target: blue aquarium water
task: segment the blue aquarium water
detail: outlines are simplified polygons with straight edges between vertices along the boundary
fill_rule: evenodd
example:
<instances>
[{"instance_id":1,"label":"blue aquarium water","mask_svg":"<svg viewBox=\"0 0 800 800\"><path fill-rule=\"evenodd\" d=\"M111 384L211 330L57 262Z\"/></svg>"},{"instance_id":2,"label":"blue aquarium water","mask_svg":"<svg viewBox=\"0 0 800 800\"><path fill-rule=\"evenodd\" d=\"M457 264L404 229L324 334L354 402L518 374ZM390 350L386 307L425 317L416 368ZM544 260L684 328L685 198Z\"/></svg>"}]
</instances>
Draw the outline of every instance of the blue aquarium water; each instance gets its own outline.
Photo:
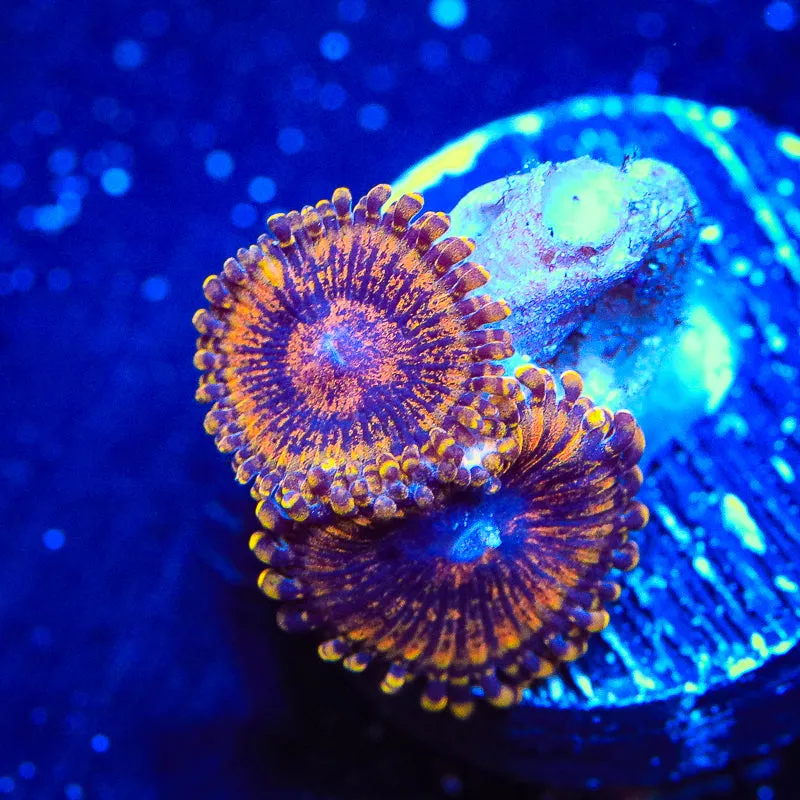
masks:
<instances>
[{"instance_id":1,"label":"blue aquarium water","mask_svg":"<svg viewBox=\"0 0 800 800\"><path fill-rule=\"evenodd\" d=\"M284 797L288 798L536 796L557 786L657 785L656 794L791 797L797 776L800 575L798 571L798 238L800 234L800 116L797 92L799 10L795 2L694 0L671 4L361 0L250 3L12 1L3 6L0 58L0 355L5 423L0 458L0 794L29 798ZM252 502L202 429L204 410L195 404L193 312L202 304L201 281L262 232L266 215L315 202L345 184L358 196L375 184L402 176L404 188L424 189L428 207L449 210L471 188L543 160L565 160L585 153L619 164L626 155L652 156L675 164L690 178L704 207L699 247L709 276L742 302L735 315L714 309L687 359L731 351L731 374L707 371L709 408L653 455L641 496L651 508L651 523L638 537L642 556L612 614L612 625L570 669L527 693L521 706L505 714L483 710L467 723L418 714L413 696L373 700L365 680L350 679L317 659L313 637L290 637L276 628L274 607L255 590L259 566L246 547L256 523Z\"/></svg>"}]
</instances>

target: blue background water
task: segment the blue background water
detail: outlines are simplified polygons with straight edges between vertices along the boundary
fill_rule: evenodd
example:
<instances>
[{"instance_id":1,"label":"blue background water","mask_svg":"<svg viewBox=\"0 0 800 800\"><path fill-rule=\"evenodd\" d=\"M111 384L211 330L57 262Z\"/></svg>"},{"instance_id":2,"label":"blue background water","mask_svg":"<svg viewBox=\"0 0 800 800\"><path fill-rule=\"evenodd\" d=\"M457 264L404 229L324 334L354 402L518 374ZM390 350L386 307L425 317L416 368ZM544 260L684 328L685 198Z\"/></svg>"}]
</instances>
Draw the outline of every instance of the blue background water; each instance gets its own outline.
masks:
<instances>
[{"instance_id":1,"label":"blue background water","mask_svg":"<svg viewBox=\"0 0 800 800\"><path fill-rule=\"evenodd\" d=\"M3 378L4 435L0 447L0 791L19 797L387 797L480 796L490 790L514 797L536 794L432 751L384 721L342 675L316 660L311 644L276 631L273 608L253 589L258 568L245 549L253 525L252 504L202 430L203 409L195 406L191 314L201 303L201 280L260 232L264 215L318 200L342 184L358 192L392 178L448 140L490 120L574 94L644 90L751 108L778 127L800 128L796 81L800 51L796 6L780 2L480 2L454 3L301 0L291 3L9 2L0 21L0 204L0 362ZM790 751L769 767L736 767L718 791L788 795Z\"/></svg>"}]
</instances>

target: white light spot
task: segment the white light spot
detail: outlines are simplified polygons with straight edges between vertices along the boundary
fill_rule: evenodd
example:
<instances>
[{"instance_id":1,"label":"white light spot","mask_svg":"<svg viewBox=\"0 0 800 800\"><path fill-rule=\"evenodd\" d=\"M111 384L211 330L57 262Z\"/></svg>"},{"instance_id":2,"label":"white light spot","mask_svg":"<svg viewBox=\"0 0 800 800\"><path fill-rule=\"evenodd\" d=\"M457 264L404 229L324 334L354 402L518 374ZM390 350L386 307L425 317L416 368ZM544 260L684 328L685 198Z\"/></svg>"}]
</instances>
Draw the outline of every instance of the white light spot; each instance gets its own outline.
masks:
<instances>
[{"instance_id":1,"label":"white light spot","mask_svg":"<svg viewBox=\"0 0 800 800\"><path fill-rule=\"evenodd\" d=\"M468 10L465 0L432 0L429 6L429 13L433 22L445 29L454 29L459 27L466 21Z\"/></svg>"},{"instance_id":2,"label":"white light spot","mask_svg":"<svg viewBox=\"0 0 800 800\"><path fill-rule=\"evenodd\" d=\"M766 553L766 543L762 532L751 515L748 508L739 497L728 492L723 498L721 505L722 520L725 528L736 535L745 547L758 554L762 555Z\"/></svg>"}]
</instances>

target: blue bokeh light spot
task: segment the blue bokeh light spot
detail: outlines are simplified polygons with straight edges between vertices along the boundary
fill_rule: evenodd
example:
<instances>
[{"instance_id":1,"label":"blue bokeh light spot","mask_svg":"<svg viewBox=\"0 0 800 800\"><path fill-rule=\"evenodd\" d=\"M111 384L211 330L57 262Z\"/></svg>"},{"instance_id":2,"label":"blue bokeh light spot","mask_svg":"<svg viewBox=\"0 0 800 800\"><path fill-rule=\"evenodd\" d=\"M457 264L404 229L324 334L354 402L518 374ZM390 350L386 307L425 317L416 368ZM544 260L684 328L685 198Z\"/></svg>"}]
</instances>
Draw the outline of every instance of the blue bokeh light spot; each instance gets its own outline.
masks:
<instances>
[{"instance_id":1,"label":"blue bokeh light spot","mask_svg":"<svg viewBox=\"0 0 800 800\"><path fill-rule=\"evenodd\" d=\"M341 85L334 83L328 83L322 86L319 95L319 102L321 107L326 110L332 111L341 108L345 101L347 96L346 92Z\"/></svg>"},{"instance_id":2,"label":"blue bokeh light spot","mask_svg":"<svg viewBox=\"0 0 800 800\"><path fill-rule=\"evenodd\" d=\"M366 77L367 86L374 91L383 92L391 90L397 85L397 74L394 68L387 65L376 65L368 70Z\"/></svg>"},{"instance_id":3,"label":"blue bokeh light spot","mask_svg":"<svg viewBox=\"0 0 800 800\"><path fill-rule=\"evenodd\" d=\"M77 175L70 175L64 177L57 181L55 191L60 194L65 193L71 193L83 197L87 194L89 186L88 180L85 176Z\"/></svg>"},{"instance_id":4,"label":"blue bokeh light spot","mask_svg":"<svg viewBox=\"0 0 800 800\"><path fill-rule=\"evenodd\" d=\"M631 82L631 88L634 93L649 94L656 94L659 89L659 81L658 76L650 72L643 70L639 70L633 76Z\"/></svg>"},{"instance_id":5,"label":"blue bokeh light spot","mask_svg":"<svg viewBox=\"0 0 800 800\"><path fill-rule=\"evenodd\" d=\"M159 302L163 300L168 296L170 289L170 284L166 277L159 275L155 275L149 277L142 282L141 289L141 293L144 299L150 302Z\"/></svg>"},{"instance_id":6,"label":"blue bokeh light spot","mask_svg":"<svg viewBox=\"0 0 800 800\"><path fill-rule=\"evenodd\" d=\"M101 176L101 186L106 193L111 196L121 196L127 193L130 188L131 182L131 178L127 171L119 167L112 167L104 171Z\"/></svg>"},{"instance_id":7,"label":"blue bokeh light spot","mask_svg":"<svg viewBox=\"0 0 800 800\"><path fill-rule=\"evenodd\" d=\"M0 167L0 185L7 188L13 189L18 188L24 182L25 174L25 170L23 166L14 162L7 162Z\"/></svg>"},{"instance_id":8,"label":"blue bokeh light spot","mask_svg":"<svg viewBox=\"0 0 800 800\"><path fill-rule=\"evenodd\" d=\"M63 228L67 221L67 214L64 208L60 205L52 205L48 204L37 208L35 214L35 227L44 232L54 232Z\"/></svg>"},{"instance_id":9,"label":"blue bokeh light spot","mask_svg":"<svg viewBox=\"0 0 800 800\"><path fill-rule=\"evenodd\" d=\"M144 62L145 56L145 49L143 44L137 40L129 39L125 39L118 42L115 46L113 52L113 58L114 62L119 69L132 70L138 68Z\"/></svg>"},{"instance_id":10,"label":"blue bokeh light spot","mask_svg":"<svg viewBox=\"0 0 800 800\"><path fill-rule=\"evenodd\" d=\"M48 721L48 714L46 709L42 707L36 707L30 711L30 719L32 723L37 726L42 726Z\"/></svg>"},{"instance_id":11,"label":"blue bokeh light spot","mask_svg":"<svg viewBox=\"0 0 800 800\"><path fill-rule=\"evenodd\" d=\"M358 113L358 120L361 127L368 131L377 131L385 127L388 120L388 110L382 105L374 103L370 103L363 106Z\"/></svg>"},{"instance_id":12,"label":"blue bokeh light spot","mask_svg":"<svg viewBox=\"0 0 800 800\"><path fill-rule=\"evenodd\" d=\"M144 13L141 18L141 28L145 36L156 37L164 35L167 31L169 27L169 17L166 12L160 9L154 9Z\"/></svg>"},{"instance_id":13,"label":"blue bokeh light spot","mask_svg":"<svg viewBox=\"0 0 800 800\"><path fill-rule=\"evenodd\" d=\"M339 61L345 58L350 50L350 42L348 37L343 32L337 31L331 31L324 34L320 41L320 51L324 58L330 61Z\"/></svg>"},{"instance_id":14,"label":"blue bokeh light spot","mask_svg":"<svg viewBox=\"0 0 800 800\"><path fill-rule=\"evenodd\" d=\"M29 761L20 763L18 770L20 776L24 779L29 780L35 777L36 773L36 768L35 764Z\"/></svg>"},{"instance_id":15,"label":"blue bokeh light spot","mask_svg":"<svg viewBox=\"0 0 800 800\"><path fill-rule=\"evenodd\" d=\"M432 72L437 72L441 71L447 66L449 59L449 52L447 46L442 42L435 40L430 40L420 44L419 54L420 60L424 68Z\"/></svg>"},{"instance_id":16,"label":"blue bokeh light spot","mask_svg":"<svg viewBox=\"0 0 800 800\"><path fill-rule=\"evenodd\" d=\"M78 784L74 783L69 783L64 788L64 793L67 800L82 800L84 796L83 788Z\"/></svg>"},{"instance_id":17,"label":"blue bokeh light spot","mask_svg":"<svg viewBox=\"0 0 800 800\"><path fill-rule=\"evenodd\" d=\"M120 108L119 103L116 98L108 96L99 96L92 103L92 116L98 121L110 124L119 112Z\"/></svg>"},{"instance_id":18,"label":"blue bokeh light spot","mask_svg":"<svg viewBox=\"0 0 800 800\"><path fill-rule=\"evenodd\" d=\"M445 29L454 29L460 27L465 21L467 17L467 5L465 0L432 0L429 6L429 14L434 23Z\"/></svg>"},{"instance_id":19,"label":"blue bokeh light spot","mask_svg":"<svg viewBox=\"0 0 800 800\"><path fill-rule=\"evenodd\" d=\"M764 13L764 20L767 26L776 31L787 31L794 27L796 20L796 14L792 5L784 0L776 0L766 7Z\"/></svg>"},{"instance_id":20,"label":"blue bokeh light spot","mask_svg":"<svg viewBox=\"0 0 800 800\"><path fill-rule=\"evenodd\" d=\"M36 229L36 208L27 204L21 208L18 213L17 218L18 223L23 230L31 231Z\"/></svg>"},{"instance_id":21,"label":"blue bokeh light spot","mask_svg":"<svg viewBox=\"0 0 800 800\"><path fill-rule=\"evenodd\" d=\"M316 97L318 90L318 80L316 74L306 65L299 65L292 71L291 80L292 94L299 101L305 103L313 102Z\"/></svg>"},{"instance_id":22,"label":"blue bokeh light spot","mask_svg":"<svg viewBox=\"0 0 800 800\"><path fill-rule=\"evenodd\" d=\"M197 122L192 127L190 131L190 138L194 146L199 149L209 149L213 147L217 137L217 131L213 124L206 122Z\"/></svg>"},{"instance_id":23,"label":"blue bokeh light spot","mask_svg":"<svg viewBox=\"0 0 800 800\"><path fill-rule=\"evenodd\" d=\"M491 53L491 43L486 37L480 34L470 34L463 38L461 45L461 52L463 57L468 61L475 63L483 63L489 60Z\"/></svg>"},{"instance_id":24,"label":"blue bokeh light spot","mask_svg":"<svg viewBox=\"0 0 800 800\"><path fill-rule=\"evenodd\" d=\"M27 267L21 266L13 270L10 281L11 287L15 290L23 293L28 291L32 288L35 281L35 276L32 270Z\"/></svg>"},{"instance_id":25,"label":"blue bokeh light spot","mask_svg":"<svg viewBox=\"0 0 800 800\"><path fill-rule=\"evenodd\" d=\"M48 161L48 166L53 173L64 176L70 173L75 169L77 162L77 156L75 152L68 148L60 148L53 151L50 155Z\"/></svg>"},{"instance_id":26,"label":"blue bokeh light spot","mask_svg":"<svg viewBox=\"0 0 800 800\"><path fill-rule=\"evenodd\" d=\"M108 751L110 746L109 738L106 735L98 733L93 736L91 740L91 749L98 753L104 753Z\"/></svg>"},{"instance_id":27,"label":"blue bokeh light spot","mask_svg":"<svg viewBox=\"0 0 800 800\"><path fill-rule=\"evenodd\" d=\"M55 528L48 529L43 535L42 539L44 546L49 550L54 551L59 550L64 546L65 540L65 535L63 530Z\"/></svg>"},{"instance_id":28,"label":"blue bokeh light spot","mask_svg":"<svg viewBox=\"0 0 800 800\"><path fill-rule=\"evenodd\" d=\"M649 47L645 52L642 59L642 69L649 72L659 73L666 69L672 63L672 56L668 48L660 46Z\"/></svg>"},{"instance_id":29,"label":"blue bokeh light spot","mask_svg":"<svg viewBox=\"0 0 800 800\"><path fill-rule=\"evenodd\" d=\"M234 169L234 159L228 152L221 150L213 150L206 156L205 163L205 169L208 176L215 180L223 181L227 179L232 173Z\"/></svg>"},{"instance_id":30,"label":"blue bokeh light spot","mask_svg":"<svg viewBox=\"0 0 800 800\"><path fill-rule=\"evenodd\" d=\"M43 650L49 649L53 643L53 638L52 633L48 628L37 625L32 630L30 636L30 641L32 645L38 649Z\"/></svg>"},{"instance_id":31,"label":"blue bokeh light spot","mask_svg":"<svg viewBox=\"0 0 800 800\"><path fill-rule=\"evenodd\" d=\"M280 150L287 154L295 154L302 150L305 144L305 135L300 129L293 127L288 127L281 130L278 135L277 143Z\"/></svg>"},{"instance_id":32,"label":"blue bokeh light spot","mask_svg":"<svg viewBox=\"0 0 800 800\"><path fill-rule=\"evenodd\" d=\"M10 794L14 791L15 787L15 783L14 779L10 776L0 776L0 794Z\"/></svg>"},{"instance_id":33,"label":"blue bokeh light spot","mask_svg":"<svg viewBox=\"0 0 800 800\"><path fill-rule=\"evenodd\" d=\"M440 782L443 792L449 797L457 797L463 793L463 784L458 775L449 773L442 776Z\"/></svg>"},{"instance_id":34,"label":"blue bokeh light spot","mask_svg":"<svg viewBox=\"0 0 800 800\"><path fill-rule=\"evenodd\" d=\"M638 33L645 38L653 40L660 38L664 32L666 27L666 23L662 14L655 12L648 11L640 14L637 18L636 24Z\"/></svg>"},{"instance_id":35,"label":"blue bokeh light spot","mask_svg":"<svg viewBox=\"0 0 800 800\"><path fill-rule=\"evenodd\" d=\"M338 4L338 15L340 19L346 22L358 22L366 15L366 4L365 0L341 0Z\"/></svg>"},{"instance_id":36,"label":"blue bokeh light spot","mask_svg":"<svg viewBox=\"0 0 800 800\"><path fill-rule=\"evenodd\" d=\"M252 204L243 202L235 204L232 208L230 216L232 224L236 227L244 229L253 226L258 218L257 210Z\"/></svg>"},{"instance_id":37,"label":"blue bokeh light spot","mask_svg":"<svg viewBox=\"0 0 800 800\"><path fill-rule=\"evenodd\" d=\"M276 193L276 184L271 178L264 176L256 176L250 182L248 188L248 193L253 202L264 203L268 202L274 198Z\"/></svg>"},{"instance_id":38,"label":"blue bokeh light spot","mask_svg":"<svg viewBox=\"0 0 800 800\"><path fill-rule=\"evenodd\" d=\"M109 159L107 163L129 168L133 163L134 158L133 154L133 150L131 146L120 141L115 141L111 140L103 144L102 149L103 154Z\"/></svg>"},{"instance_id":39,"label":"blue bokeh light spot","mask_svg":"<svg viewBox=\"0 0 800 800\"><path fill-rule=\"evenodd\" d=\"M66 191L59 194L58 199L58 204L63 210L69 220L74 219L80 213L82 201L81 196L76 192L70 191Z\"/></svg>"},{"instance_id":40,"label":"blue bokeh light spot","mask_svg":"<svg viewBox=\"0 0 800 800\"><path fill-rule=\"evenodd\" d=\"M101 151L93 150L86 153L82 159L84 168L90 175L99 176L108 166L108 156Z\"/></svg>"},{"instance_id":41,"label":"blue bokeh light spot","mask_svg":"<svg viewBox=\"0 0 800 800\"><path fill-rule=\"evenodd\" d=\"M60 117L53 111L49 109L43 109L36 114L33 120L33 127L36 132L42 135L54 135L61 127Z\"/></svg>"}]
</instances>

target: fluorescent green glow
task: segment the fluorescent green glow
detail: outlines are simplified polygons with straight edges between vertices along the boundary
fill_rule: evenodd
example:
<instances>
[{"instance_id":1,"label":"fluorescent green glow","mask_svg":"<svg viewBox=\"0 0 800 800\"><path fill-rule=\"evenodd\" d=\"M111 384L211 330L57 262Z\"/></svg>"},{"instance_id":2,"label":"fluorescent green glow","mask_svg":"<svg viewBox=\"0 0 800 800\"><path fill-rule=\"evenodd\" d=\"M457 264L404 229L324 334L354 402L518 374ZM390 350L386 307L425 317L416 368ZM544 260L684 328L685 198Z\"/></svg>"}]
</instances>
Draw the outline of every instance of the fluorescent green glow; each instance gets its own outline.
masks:
<instances>
[{"instance_id":1,"label":"fluorescent green glow","mask_svg":"<svg viewBox=\"0 0 800 800\"><path fill-rule=\"evenodd\" d=\"M784 654L793 647L795 641L782 640L771 646L767 645L766 640L762 634L756 632L751 635L749 642L760 658L746 657L729 661L727 668L728 675L732 678L736 678L760 666L765 660L771 656Z\"/></svg>"},{"instance_id":2,"label":"fluorescent green glow","mask_svg":"<svg viewBox=\"0 0 800 800\"><path fill-rule=\"evenodd\" d=\"M722 519L725 528L736 535L745 547L758 554L762 555L766 553L766 543L762 532L750 514L748 508L739 497L728 492L723 497L721 505Z\"/></svg>"},{"instance_id":3,"label":"fluorescent green glow","mask_svg":"<svg viewBox=\"0 0 800 800\"><path fill-rule=\"evenodd\" d=\"M743 164L738 158L731 146L726 143L720 143L715 150L715 151L721 161L728 167L729 171L735 178L738 174L740 181L745 176L745 169Z\"/></svg>"},{"instance_id":4,"label":"fluorescent green glow","mask_svg":"<svg viewBox=\"0 0 800 800\"><path fill-rule=\"evenodd\" d=\"M792 416L788 416L783 419L780 426L781 430L784 435L789 436L794 433L797 428L797 424L798 422L796 418Z\"/></svg>"},{"instance_id":5,"label":"fluorescent green glow","mask_svg":"<svg viewBox=\"0 0 800 800\"><path fill-rule=\"evenodd\" d=\"M774 584L779 590L790 593L798 592L800 588L796 582L783 575L778 575L774 577Z\"/></svg>"},{"instance_id":6,"label":"fluorescent green glow","mask_svg":"<svg viewBox=\"0 0 800 800\"><path fill-rule=\"evenodd\" d=\"M781 457L776 455L773 455L770 460L776 471L785 483L789 484L795 482L795 474L793 469L790 464Z\"/></svg>"},{"instance_id":7,"label":"fluorescent green glow","mask_svg":"<svg viewBox=\"0 0 800 800\"><path fill-rule=\"evenodd\" d=\"M788 340L786 336L774 323L770 323L766 327L765 331L769 348L776 353L781 353L785 351L788 345Z\"/></svg>"},{"instance_id":8,"label":"fluorescent green glow","mask_svg":"<svg viewBox=\"0 0 800 800\"><path fill-rule=\"evenodd\" d=\"M637 669L632 672L632 677L637 686L641 689L648 690L652 690L656 688L656 682L650 677L641 672L641 671Z\"/></svg>"},{"instance_id":9,"label":"fluorescent green glow","mask_svg":"<svg viewBox=\"0 0 800 800\"><path fill-rule=\"evenodd\" d=\"M557 675L549 679L547 688L551 697L554 702L558 702L563 697L565 688L563 682L560 677Z\"/></svg>"},{"instance_id":10,"label":"fluorescent green glow","mask_svg":"<svg viewBox=\"0 0 800 800\"><path fill-rule=\"evenodd\" d=\"M696 556L693 560L693 567L702 577L708 580L714 580L716 577L716 572L708 559L703 556Z\"/></svg>"},{"instance_id":11,"label":"fluorescent green glow","mask_svg":"<svg viewBox=\"0 0 800 800\"><path fill-rule=\"evenodd\" d=\"M591 681L587 675L582 673L573 675L574 680L579 689L580 689L587 698L592 698L594 695L593 687Z\"/></svg>"},{"instance_id":12,"label":"fluorescent green glow","mask_svg":"<svg viewBox=\"0 0 800 800\"><path fill-rule=\"evenodd\" d=\"M710 119L712 125L721 130L728 130L735 125L738 119L737 114L732 109L721 107L711 108Z\"/></svg>"},{"instance_id":13,"label":"fluorescent green glow","mask_svg":"<svg viewBox=\"0 0 800 800\"><path fill-rule=\"evenodd\" d=\"M767 646L766 641L762 635L756 632L751 635L750 640L751 645L759 654L762 658L766 658L769 654L769 650Z\"/></svg>"},{"instance_id":14,"label":"fluorescent green glow","mask_svg":"<svg viewBox=\"0 0 800 800\"><path fill-rule=\"evenodd\" d=\"M769 201L754 182L746 165L718 130L711 126L703 124L698 120L693 132L699 140L712 151L731 178L752 210L757 221L774 245L776 251L788 244L788 250L784 249L778 255L779 260L787 266L795 279L800 280L800 258L788 239L787 233L783 225L774 212ZM800 137L787 133L783 133L778 136L777 143L787 154L800 159ZM687 113L687 117L694 118L692 114Z\"/></svg>"},{"instance_id":15,"label":"fluorescent green glow","mask_svg":"<svg viewBox=\"0 0 800 800\"><path fill-rule=\"evenodd\" d=\"M680 340L680 350L685 359L691 363L691 373L698 373L699 389L703 390L706 396L705 409L707 413L712 413L718 408L730 388L735 372L735 358L731 341L720 324L704 306L694 306L689 314L687 327Z\"/></svg>"},{"instance_id":16,"label":"fluorescent green glow","mask_svg":"<svg viewBox=\"0 0 800 800\"><path fill-rule=\"evenodd\" d=\"M680 524L669 507L662 503L655 502L653 506L653 510L673 537L682 545L688 545L693 539L691 532Z\"/></svg>"},{"instance_id":17,"label":"fluorescent green glow","mask_svg":"<svg viewBox=\"0 0 800 800\"><path fill-rule=\"evenodd\" d=\"M400 178L393 187L393 198L407 192L424 192L430 188L439 184L445 176L459 176L472 169L478 156L496 136L491 136L485 129L471 133L446 146L436 154L420 162ZM498 133L504 132L500 128Z\"/></svg>"},{"instance_id":18,"label":"fluorescent green glow","mask_svg":"<svg viewBox=\"0 0 800 800\"><path fill-rule=\"evenodd\" d=\"M762 206L756 210L756 218L761 225L770 236L772 238L780 237L782 233L780 222L772 210L772 209L766 206Z\"/></svg>"},{"instance_id":19,"label":"fluorescent green glow","mask_svg":"<svg viewBox=\"0 0 800 800\"><path fill-rule=\"evenodd\" d=\"M536 135L541 131L544 125L544 120L539 114L533 113L527 113L512 118L511 123L514 130L526 135Z\"/></svg>"},{"instance_id":20,"label":"fluorescent green glow","mask_svg":"<svg viewBox=\"0 0 800 800\"><path fill-rule=\"evenodd\" d=\"M746 276L750 271L752 267L752 262L747 257L738 257L731 260L731 272L738 277Z\"/></svg>"},{"instance_id":21,"label":"fluorescent green glow","mask_svg":"<svg viewBox=\"0 0 800 800\"><path fill-rule=\"evenodd\" d=\"M718 223L713 223L708 225L707 225L700 231L699 238L701 242L709 244L715 244L721 241L723 233L722 228Z\"/></svg>"},{"instance_id":22,"label":"fluorescent green glow","mask_svg":"<svg viewBox=\"0 0 800 800\"><path fill-rule=\"evenodd\" d=\"M730 678L734 679L758 667L760 663L751 657L745 657L733 662L728 666L727 671Z\"/></svg>"},{"instance_id":23,"label":"fluorescent green glow","mask_svg":"<svg viewBox=\"0 0 800 800\"><path fill-rule=\"evenodd\" d=\"M705 116L705 107L700 104L691 102L687 104L686 113L687 118L693 121L700 122L704 120Z\"/></svg>"},{"instance_id":24,"label":"fluorescent green glow","mask_svg":"<svg viewBox=\"0 0 800 800\"><path fill-rule=\"evenodd\" d=\"M778 247L776 251L777 259L782 263L787 264L791 263L795 255L791 245L787 243Z\"/></svg>"},{"instance_id":25,"label":"fluorescent green glow","mask_svg":"<svg viewBox=\"0 0 800 800\"><path fill-rule=\"evenodd\" d=\"M787 132L780 132L776 138L776 146L791 158L800 160L800 136Z\"/></svg>"}]
</instances>

